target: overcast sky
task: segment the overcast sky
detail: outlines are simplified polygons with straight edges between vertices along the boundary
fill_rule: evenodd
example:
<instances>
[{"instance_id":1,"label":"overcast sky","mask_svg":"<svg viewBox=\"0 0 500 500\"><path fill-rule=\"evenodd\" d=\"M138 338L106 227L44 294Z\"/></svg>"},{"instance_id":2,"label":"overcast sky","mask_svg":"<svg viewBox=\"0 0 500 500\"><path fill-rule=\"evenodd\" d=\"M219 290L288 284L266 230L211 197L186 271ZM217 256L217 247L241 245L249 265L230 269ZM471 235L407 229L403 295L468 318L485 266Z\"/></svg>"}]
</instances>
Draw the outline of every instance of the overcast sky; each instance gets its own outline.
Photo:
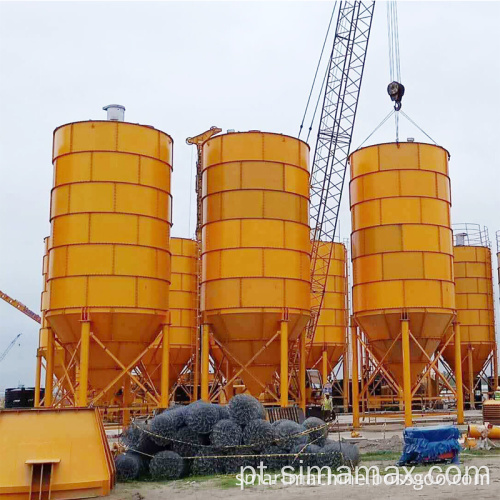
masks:
<instances>
[{"instance_id":1,"label":"overcast sky","mask_svg":"<svg viewBox=\"0 0 500 500\"><path fill-rule=\"evenodd\" d=\"M12 3L0 2L0 288L39 312L43 239L49 232L49 199L52 180L51 147L53 129L66 122L106 118L102 106L115 102L126 106L126 120L151 125L170 134L174 138L173 235L187 237L194 233L193 150L184 140L215 125L225 129L247 130L254 129L297 135L333 2L302 2L246 2ZM500 73L498 29L500 19L499 2L405 2L399 4L402 81L407 86L402 109L451 154L453 222L476 222L489 227L491 239L500 227L499 103ZM377 2L358 112L353 147L358 146L392 108L385 89L389 81L386 4ZM0 354L20 331L20 346L15 346L0 365L0 390L20 383L33 386L38 325L8 305L0 301ZM368 143L394 141L394 124L391 120ZM341 238L350 236L347 193L341 210ZM426 141L424 135L402 122L400 137Z\"/></svg>"}]
</instances>

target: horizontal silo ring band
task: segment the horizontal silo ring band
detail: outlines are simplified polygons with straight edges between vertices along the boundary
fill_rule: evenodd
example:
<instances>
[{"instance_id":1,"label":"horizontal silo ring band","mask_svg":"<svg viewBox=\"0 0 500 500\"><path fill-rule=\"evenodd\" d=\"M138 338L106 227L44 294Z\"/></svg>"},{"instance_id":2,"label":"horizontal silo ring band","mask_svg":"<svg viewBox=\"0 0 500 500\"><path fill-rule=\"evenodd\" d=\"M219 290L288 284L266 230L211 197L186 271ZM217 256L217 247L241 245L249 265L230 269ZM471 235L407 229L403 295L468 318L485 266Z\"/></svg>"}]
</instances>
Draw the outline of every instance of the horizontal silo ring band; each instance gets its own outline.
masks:
<instances>
[{"instance_id":1,"label":"horizontal silo ring band","mask_svg":"<svg viewBox=\"0 0 500 500\"><path fill-rule=\"evenodd\" d=\"M370 229L393 226L395 227L416 226L436 227L445 229L451 233L449 226L439 224L435 224L416 222L408 222L403 223L393 223L373 225L360 228L353 230L351 234L355 234Z\"/></svg>"},{"instance_id":2,"label":"horizontal silo ring band","mask_svg":"<svg viewBox=\"0 0 500 500\"><path fill-rule=\"evenodd\" d=\"M51 194L59 188L75 185L91 185L91 186L99 184L125 185L129 186L131 185L140 188L144 188L151 189L154 191L158 191L165 194L173 199L172 193L168 190L146 184L142 184L137 182L126 181L106 180L82 180L78 181L59 183L51 189Z\"/></svg>"},{"instance_id":3,"label":"horizontal silo ring band","mask_svg":"<svg viewBox=\"0 0 500 500\"><path fill-rule=\"evenodd\" d=\"M303 195L299 193L294 192L281 189L259 188L234 188L226 190L214 191L201 197L202 201L209 199L214 196L229 193L254 192L261 192L278 193L282 194L296 197L302 199L304 199L309 202L309 196Z\"/></svg>"},{"instance_id":4,"label":"horizontal silo ring band","mask_svg":"<svg viewBox=\"0 0 500 500\"><path fill-rule=\"evenodd\" d=\"M57 162L59 159L71 156L82 154L95 154L93 153L108 154L128 155L132 156L145 158L159 162L168 167L171 173L173 172L173 166L168 162L158 157L156 157L139 153L127 151L105 150L81 150L77 151L60 154L57 156L53 157L53 162Z\"/></svg>"},{"instance_id":5,"label":"horizontal silo ring band","mask_svg":"<svg viewBox=\"0 0 500 500\"><path fill-rule=\"evenodd\" d=\"M435 196L417 195L402 195L400 196L389 195L385 196L379 196L371 198L364 199L361 201L351 204L351 209L352 209L361 205L380 200L387 200L389 199L394 200L419 199L428 199L438 201L446 204L451 206L451 200L440 198Z\"/></svg>"},{"instance_id":6,"label":"horizontal silo ring band","mask_svg":"<svg viewBox=\"0 0 500 500\"><path fill-rule=\"evenodd\" d=\"M135 183L131 182L117 181L74 181L76 182L71 182L59 184L55 186L51 189L51 195L57 190L68 186L81 185L87 185L92 187L98 185L110 185L120 185L133 186L142 189L148 189L165 194L172 200L173 197L170 191L156 187L148 185Z\"/></svg>"},{"instance_id":7,"label":"horizontal silo ring band","mask_svg":"<svg viewBox=\"0 0 500 500\"><path fill-rule=\"evenodd\" d=\"M412 199L428 199L440 201L446 203L451 206L451 200L446 199L435 196L423 195L406 195L398 196L389 195L385 196L379 196L371 198L366 198L360 202L351 203L351 208L354 208L360 205L379 200L384 200L391 199L395 200Z\"/></svg>"},{"instance_id":8,"label":"horizontal silo ring band","mask_svg":"<svg viewBox=\"0 0 500 500\"><path fill-rule=\"evenodd\" d=\"M364 257L379 255L396 254L431 254L445 255L453 258L453 253L449 253L442 251L434 250L436 251L428 250L388 250L386 251L378 251L371 253L366 252L362 254L356 256L352 256L351 259L352 262L357 259L360 259Z\"/></svg>"},{"instance_id":9,"label":"horizontal silo ring band","mask_svg":"<svg viewBox=\"0 0 500 500\"><path fill-rule=\"evenodd\" d=\"M64 275L52 277L48 277L47 281L49 282L59 280L77 278L94 277L92 276L105 277L130 278L141 278L171 284L170 280L164 278L160 278L156 276L149 275L129 274L120 274L98 273L86 273L84 274L78 274Z\"/></svg>"},{"instance_id":10,"label":"horizontal silo ring band","mask_svg":"<svg viewBox=\"0 0 500 500\"><path fill-rule=\"evenodd\" d=\"M295 220L279 218L275 217L234 217L232 218L220 219L202 223L202 228L211 224L223 223L229 221L236 221L240 220L247 221L253 220L257 221L266 220L273 220L277 221L297 224L305 227L310 228L308 224Z\"/></svg>"},{"instance_id":11,"label":"horizontal silo ring band","mask_svg":"<svg viewBox=\"0 0 500 500\"><path fill-rule=\"evenodd\" d=\"M74 215L86 215L84 214L91 215L98 214L111 215L109 214L124 215L138 217L142 217L166 223L171 227L173 223L170 220L166 219L145 214L138 214L137 212L133 213L129 212L101 211L78 211L80 212L61 213L63 214L54 215L49 218L51 222L56 219L63 217L68 217Z\"/></svg>"},{"instance_id":12,"label":"horizontal silo ring band","mask_svg":"<svg viewBox=\"0 0 500 500\"><path fill-rule=\"evenodd\" d=\"M242 280L240 279L251 280L253 279L258 280L266 280L271 279L302 283L310 285L310 281L298 278L289 277L285 277L278 275L270 275L266 276L258 275L243 275L239 276L232 276L209 279L204 279L200 282L203 284L217 282L221 281L236 280Z\"/></svg>"},{"instance_id":13,"label":"horizontal silo ring band","mask_svg":"<svg viewBox=\"0 0 500 500\"><path fill-rule=\"evenodd\" d=\"M149 314L153 315L158 314L163 315L168 313L169 309L150 308L142 306L138 307L132 306L121 306L95 305L91 306L93 314L115 312L135 314L140 314L145 311ZM47 317L57 316L62 314L67 315L72 314L81 316L82 306L70 306L62 308L60 307L56 308L52 308L45 313ZM77 344L77 339L73 343ZM130 343L135 343L134 341L130 341Z\"/></svg>"},{"instance_id":14,"label":"horizontal silo ring band","mask_svg":"<svg viewBox=\"0 0 500 500\"><path fill-rule=\"evenodd\" d=\"M150 249L168 254L169 256L173 255L170 249L163 247L159 247L147 245L143 245L135 243L129 243L106 241L101 241L97 242L90 242L74 243L70 243L54 245L48 248L49 252L51 250L69 247L81 246L98 245L113 246L134 247L145 248ZM190 273L182 273L188 275Z\"/></svg>"},{"instance_id":15,"label":"horizontal silo ring band","mask_svg":"<svg viewBox=\"0 0 500 500\"><path fill-rule=\"evenodd\" d=\"M255 246L240 246L242 245L234 247L224 247L208 250L202 250L202 256L208 254L219 252L233 251L244 250L281 250L279 251L298 253L305 255L310 255L310 252L298 249L277 247L267 246L269 247Z\"/></svg>"},{"instance_id":16,"label":"horizontal silo ring band","mask_svg":"<svg viewBox=\"0 0 500 500\"><path fill-rule=\"evenodd\" d=\"M236 164L240 165L245 164L245 165L249 164L258 163L272 164L296 168L302 171L307 172L310 177L309 169L305 166L284 162L275 161L271 160L260 160L257 159L253 160L234 160L203 165L202 172L205 172L211 169L220 165Z\"/></svg>"},{"instance_id":17,"label":"horizontal silo ring band","mask_svg":"<svg viewBox=\"0 0 500 500\"><path fill-rule=\"evenodd\" d=\"M429 278L386 278L381 280L370 280L359 282L352 286L353 291L356 288L372 284L395 283L418 282L425 282L447 284L452 284L455 282L449 279Z\"/></svg>"},{"instance_id":18,"label":"horizontal silo ring band","mask_svg":"<svg viewBox=\"0 0 500 500\"><path fill-rule=\"evenodd\" d=\"M118 122L112 122L115 123L122 124L126 126L131 126L145 129L156 135L164 136L170 139L173 145L173 138L167 133L152 126L136 123L124 121ZM58 130L67 127L72 127L76 125L87 125L90 123L89 120L80 120L63 124L55 128L53 132L54 136ZM110 120L91 120L91 123L104 124L110 123Z\"/></svg>"}]
</instances>

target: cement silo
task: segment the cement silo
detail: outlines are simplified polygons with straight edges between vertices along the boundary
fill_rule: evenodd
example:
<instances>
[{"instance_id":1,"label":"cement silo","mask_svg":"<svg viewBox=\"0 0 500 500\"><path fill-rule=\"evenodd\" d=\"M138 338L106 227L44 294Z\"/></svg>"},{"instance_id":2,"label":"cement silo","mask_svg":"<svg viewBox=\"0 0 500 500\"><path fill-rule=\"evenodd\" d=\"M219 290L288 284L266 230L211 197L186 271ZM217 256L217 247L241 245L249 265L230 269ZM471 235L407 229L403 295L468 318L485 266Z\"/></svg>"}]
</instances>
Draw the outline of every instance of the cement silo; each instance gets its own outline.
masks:
<instances>
[{"instance_id":1,"label":"cement silo","mask_svg":"<svg viewBox=\"0 0 500 500\"><path fill-rule=\"evenodd\" d=\"M323 384L325 384L329 375L340 359L346 352L346 346L348 319L347 304L346 248L342 243L320 242L318 246L318 254L324 258L331 255L323 302L313 339L308 349L307 368L317 368L322 374Z\"/></svg>"},{"instance_id":2,"label":"cement silo","mask_svg":"<svg viewBox=\"0 0 500 500\"><path fill-rule=\"evenodd\" d=\"M476 379L489 360L493 361L493 357L496 350L494 312L492 265L490 245L487 229L482 229L476 224L459 224L453 225L454 239L454 267L457 319L460 324L461 332L462 358L462 370L471 406L474 406L474 395ZM451 339L443 353L444 359L455 372L454 345L454 339Z\"/></svg>"},{"instance_id":3,"label":"cement silo","mask_svg":"<svg viewBox=\"0 0 500 500\"><path fill-rule=\"evenodd\" d=\"M368 346L399 387L400 396L405 395L405 417L407 425L411 425L411 390L416 387L419 377L455 317L455 290L453 278L453 245L450 221L450 180L448 174L448 152L439 146L417 143L389 143L365 147L351 154L350 159L351 176L350 193L352 224L353 306L354 320L367 337Z\"/></svg>"},{"instance_id":4,"label":"cement silo","mask_svg":"<svg viewBox=\"0 0 500 500\"><path fill-rule=\"evenodd\" d=\"M208 330L211 329L216 340L220 343L229 362L242 377L249 392L257 397L264 392L277 396L270 385L276 371L280 372L281 404L287 403L288 349L303 330L310 315L310 279L309 192L309 146L302 141L283 135L251 131L243 133L230 133L213 137L203 144L202 199L203 203L201 308L204 322L202 347L208 351ZM205 381L208 376L208 368L205 363Z\"/></svg>"},{"instance_id":5,"label":"cement silo","mask_svg":"<svg viewBox=\"0 0 500 500\"><path fill-rule=\"evenodd\" d=\"M45 317L61 343L71 351L78 350L79 372L78 405L96 404L108 392L129 381L128 374L141 386L130 370L135 366L160 331L168 335L168 303L170 279L170 249L171 204L170 183L172 164L172 140L168 135L152 127L123 122L123 106L107 106L108 121L91 121L71 123L55 129L53 149L54 183L51 199L51 233L49 251L48 285L50 289L49 302ZM165 405L165 390L163 390L160 405Z\"/></svg>"},{"instance_id":6,"label":"cement silo","mask_svg":"<svg viewBox=\"0 0 500 500\"><path fill-rule=\"evenodd\" d=\"M168 365L169 371L169 390L170 392L189 360L193 356L195 347L198 309L197 303L198 297L197 292L198 280L197 276L198 262L198 246L195 240L180 238L171 238L170 242L171 258L171 282L169 294L170 312L169 359ZM143 361L148 373L156 388L160 389L161 375L162 353L159 338L150 348Z\"/></svg>"}]
</instances>

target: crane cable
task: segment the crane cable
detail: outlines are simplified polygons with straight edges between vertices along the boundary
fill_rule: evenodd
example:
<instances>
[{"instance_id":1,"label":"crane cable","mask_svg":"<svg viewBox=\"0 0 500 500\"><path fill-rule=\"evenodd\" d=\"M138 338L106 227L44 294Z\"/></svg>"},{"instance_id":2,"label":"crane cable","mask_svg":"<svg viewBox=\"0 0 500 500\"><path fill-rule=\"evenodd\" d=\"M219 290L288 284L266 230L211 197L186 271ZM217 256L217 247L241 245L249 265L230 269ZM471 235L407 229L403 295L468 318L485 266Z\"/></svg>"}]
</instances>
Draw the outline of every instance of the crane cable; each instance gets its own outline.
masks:
<instances>
[{"instance_id":1,"label":"crane cable","mask_svg":"<svg viewBox=\"0 0 500 500\"><path fill-rule=\"evenodd\" d=\"M399 116L398 112L401 108L401 101L405 91L404 85L401 82L401 68L400 59L399 36L398 21L397 0L391 0L387 2L388 45L389 57L389 62L390 78L391 82L388 86L387 90L391 100L395 102L394 108L396 112L395 114L396 142L399 142Z\"/></svg>"},{"instance_id":2,"label":"crane cable","mask_svg":"<svg viewBox=\"0 0 500 500\"><path fill-rule=\"evenodd\" d=\"M302 121L299 129L298 138L300 138L304 124L306 116L308 111L311 98L313 93L316 80L323 56L326 44L337 5L338 2L335 2L329 22L327 30L317 65L310 91L305 108ZM318 98L313 116L309 128L309 132L307 138L308 139L311 132L319 101L322 94L322 90L324 86L328 70L328 66L327 68L319 94L318 93Z\"/></svg>"},{"instance_id":3,"label":"crane cable","mask_svg":"<svg viewBox=\"0 0 500 500\"><path fill-rule=\"evenodd\" d=\"M387 4L388 43L389 55L389 64L391 84L389 84L388 91L390 96L395 102L394 110L396 133L396 142L399 142L399 112L428 138L436 145L436 141L419 126L405 113L401 109L401 100L405 91L404 87L401 83L402 79L401 72L399 34L398 21L397 0L389 0ZM399 88L394 99L390 88L396 84ZM381 126L379 125L376 130Z\"/></svg>"},{"instance_id":4,"label":"crane cable","mask_svg":"<svg viewBox=\"0 0 500 500\"><path fill-rule=\"evenodd\" d=\"M399 113L405 118L437 146L437 142L428 134L413 120L404 112L401 109L401 100L405 91L404 85L401 84L401 71L399 39L397 0L388 0L387 5L388 46L389 64L389 69L391 82L388 86L387 90L392 101L395 101L394 109L387 115L356 149L360 149L373 135L373 134L383 126L393 114L395 118L396 136L396 143L399 143Z\"/></svg>"},{"instance_id":5,"label":"crane cable","mask_svg":"<svg viewBox=\"0 0 500 500\"><path fill-rule=\"evenodd\" d=\"M401 69L400 60L399 37L398 23L397 2L396 0L387 1L387 12L388 34L389 63L390 71L390 77L391 81L401 82Z\"/></svg>"}]
</instances>

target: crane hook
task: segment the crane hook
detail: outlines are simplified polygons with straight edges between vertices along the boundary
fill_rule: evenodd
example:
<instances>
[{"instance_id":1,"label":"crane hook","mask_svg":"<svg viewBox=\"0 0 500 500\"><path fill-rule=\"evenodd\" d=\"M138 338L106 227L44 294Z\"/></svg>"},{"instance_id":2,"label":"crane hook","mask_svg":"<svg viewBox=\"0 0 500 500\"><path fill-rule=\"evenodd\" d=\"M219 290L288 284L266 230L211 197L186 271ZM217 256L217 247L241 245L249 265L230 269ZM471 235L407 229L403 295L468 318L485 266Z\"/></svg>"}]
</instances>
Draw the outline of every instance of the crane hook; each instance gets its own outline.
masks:
<instances>
[{"instance_id":1,"label":"crane hook","mask_svg":"<svg viewBox=\"0 0 500 500\"><path fill-rule=\"evenodd\" d=\"M388 85L387 90L391 100L395 102L394 108L397 112L401 109L402 105L402 98L405 92L405 88L403 84L398 82L394 81Z\"/></svg>"}]
</instances>

